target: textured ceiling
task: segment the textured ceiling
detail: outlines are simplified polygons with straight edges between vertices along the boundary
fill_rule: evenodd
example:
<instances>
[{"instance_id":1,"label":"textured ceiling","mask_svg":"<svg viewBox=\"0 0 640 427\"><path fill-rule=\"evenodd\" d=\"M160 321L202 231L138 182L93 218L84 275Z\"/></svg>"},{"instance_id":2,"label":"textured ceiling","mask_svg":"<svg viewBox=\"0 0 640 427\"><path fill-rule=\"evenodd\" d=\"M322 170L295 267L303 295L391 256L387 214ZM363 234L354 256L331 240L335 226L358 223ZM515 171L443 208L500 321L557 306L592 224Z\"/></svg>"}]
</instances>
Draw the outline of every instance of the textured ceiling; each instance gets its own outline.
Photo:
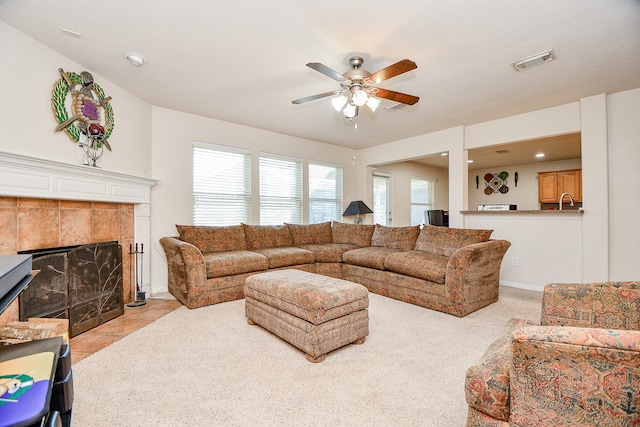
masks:
<instances>
[{"instance_id":1,"label":"textured ceiling","mask_svg":"<svg viewBox=\"0 0 640 427\"><path fill-rule=\"evenodd\" d=\"M161 0L114 0L107 2L80 0L0 0L1 20L153 105L356 149L367 147L460 125L467 125L580 100L584 97L640 87L640 0L535 0L430 0L397 2L374 0L304 2L299 0L235 1L192 0L181 2ZM416 105L389 111L390 101L384 101L376 113L364 111L351 122L332 109L329 97L300 105L291 105L291 100L337 89L339 83L305 66L306 62L319 62L341 73L349 70L348 58L356 53L366 59L363 67L371 73L405 58L415 61L419 68L384 82L379 86L421 97ZM552 48L558 60L521 72L515 72L510 62ZM149 62L138 68L123 60L123 52L140 52ZM79 33L79 37L64 35L63 29Z\"/></svg>"}]
</instances>

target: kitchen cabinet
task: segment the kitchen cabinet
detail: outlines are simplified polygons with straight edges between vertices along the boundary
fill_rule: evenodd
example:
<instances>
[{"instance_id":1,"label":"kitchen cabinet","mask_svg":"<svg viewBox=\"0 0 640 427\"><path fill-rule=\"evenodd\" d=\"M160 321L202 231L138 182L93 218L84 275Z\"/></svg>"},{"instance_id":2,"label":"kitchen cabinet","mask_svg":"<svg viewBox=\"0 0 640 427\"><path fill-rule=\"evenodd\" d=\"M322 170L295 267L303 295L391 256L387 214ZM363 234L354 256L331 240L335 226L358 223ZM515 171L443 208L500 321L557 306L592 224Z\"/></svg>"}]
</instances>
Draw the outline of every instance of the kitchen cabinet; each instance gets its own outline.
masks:
<instances>
[{"instance_id":1,"label":"kitchen cabinet","mask_svg":"<svg viewBox=\"0 0 640 427\"><path fill-rule=\"evenodd\" d=\"M571 194L575 202L582 202L581 181L581 169L543 172L538 173L539 203L558 203L560 195L565 192ZM567 196L565 202L569 201Z\"/></svg>"}]
</instances>

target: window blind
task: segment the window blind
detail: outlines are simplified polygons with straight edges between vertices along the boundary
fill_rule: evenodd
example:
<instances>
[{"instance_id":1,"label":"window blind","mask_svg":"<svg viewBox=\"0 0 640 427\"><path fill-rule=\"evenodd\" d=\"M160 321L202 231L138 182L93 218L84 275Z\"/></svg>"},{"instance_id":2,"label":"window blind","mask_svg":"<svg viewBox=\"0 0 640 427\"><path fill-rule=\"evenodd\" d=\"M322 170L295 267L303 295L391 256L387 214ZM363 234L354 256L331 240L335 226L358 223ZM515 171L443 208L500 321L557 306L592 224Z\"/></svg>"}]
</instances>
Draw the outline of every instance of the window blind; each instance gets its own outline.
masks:
<instances>
[{"instance_id":1,"label":"window blind","mask_svg":"<svg viewBox=\"0 0 640 427\"><path fill-rule=\"evenodd\" d=\"M374 173L373 178L373 217L374 223L386 226L390 225L389 216L390 218L390 176Z\"/></svg>"},{"instance_id":2,"label":"window blind","mask_svg":"<svg viewBox=\"0 0 640 427\"><path fill-rule=\"evenodd\" d=\"M433 209L433 181L426 179L412 177L410 182L411 188L411 225L418 225L426 223L425 215L425 211Z\"/></svg>"},{"instance_id":3,"label":"window blind","mask_svg":"<svg viewBox=\"0 0 640 427\"><path fill-rule=\"evenodd\" d=\"M250 182L251 170L250 154L244 151L197 142L193 143L193 225L235 225L242 222L250 224L251 200Z\"/></svg>"},{"instance_id":4,"label":"window blind","mask_svg":"<svg viewBox=\"0 0 640 427\"><path fill-rule=\"evenodd\" d=\"M279 157L266 154L261 154L259 161L260 211L260 224L267 225L276 225L284 222L302 224L302 162L298 160Z\"/></svg>"},{"instance_id":5,"label":"window blind","mask_svg":"<svg viewBox=\"0 0 640 427\"><path fill-rule=\"evenodd\" d=\"M341 221L342 199L342 168L338 166L309 162L309 224L331 221Z\"/></svg>"}]
</instances>

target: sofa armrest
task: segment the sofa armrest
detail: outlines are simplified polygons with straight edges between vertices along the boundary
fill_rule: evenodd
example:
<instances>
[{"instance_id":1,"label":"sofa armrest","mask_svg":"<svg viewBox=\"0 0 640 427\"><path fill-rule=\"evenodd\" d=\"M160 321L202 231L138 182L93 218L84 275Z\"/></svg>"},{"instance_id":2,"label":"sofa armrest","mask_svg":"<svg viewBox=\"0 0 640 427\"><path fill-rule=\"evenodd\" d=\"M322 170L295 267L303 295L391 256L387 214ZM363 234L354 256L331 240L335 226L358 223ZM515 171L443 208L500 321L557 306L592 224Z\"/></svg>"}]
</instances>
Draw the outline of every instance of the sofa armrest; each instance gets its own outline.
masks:
<instances>
[{"instance_id":1,"label":"sofa armrest","mask_svg":"<svg viewBox=\"0 0 640 427\"><path fill-rule=\"evenodd\" d=\"M448 302L448 312L458 316L463 316L498 300L499 292L499 278L501 265L504 255L511 244L505 240L490 240L485 242L468 245L455 251L449 260L445 278L445 290Z\"/></svg>"},{"instance_id":2,"label":"sofa armrest","mask_svg":"<svg viewBox=\"0 0 640 427\"><path fill-rule=\"evenodd\" d=\"M552 326L534 326L516 329L512 336L511 348L512 356L510 386L511 399L509 420L512 425L634 425L640 422L640 332L632 331Z\"/></svg>"},{"instance_id":3,"label":"sofa armrest","mask_svg":"<svg viewBox=\"0 0 640 427\"><path fill-rule=\"evenodd\" d=\"M636 282L601 282L597 283L555 283L546 285L543 294L541 316L541 325L574 326L613 329L640 330L640 284Z\"/></svg>"},{"instance_id":4,"label":"sofa armrest","mask_svg":"<svg viewBox=\"0 0 640 427\"><path fill-rule=\"evenodd\" d=\"M173 237L164 237L159 240L166 254L168 270L168 287L170 292L181 302L188 307L191 306L189 289L201 286L206 282L206 267L202 253L196 246Z\"/></svg>"},{"instance_id":5,"label":"sofa armrest","mask_svg":"<svg viewBox=\"0 0 640 427\"><path fill-rule=\"evenodd\" d=\"M468 368L465 378L465 396L469 407L496 420L509 421L509 392L511 356L511 336L514 330L523 327L533 325L533 323L527 320L512 318L507 324L499 336L489 346L478 363Z\"/></svg>"}]
</instances>

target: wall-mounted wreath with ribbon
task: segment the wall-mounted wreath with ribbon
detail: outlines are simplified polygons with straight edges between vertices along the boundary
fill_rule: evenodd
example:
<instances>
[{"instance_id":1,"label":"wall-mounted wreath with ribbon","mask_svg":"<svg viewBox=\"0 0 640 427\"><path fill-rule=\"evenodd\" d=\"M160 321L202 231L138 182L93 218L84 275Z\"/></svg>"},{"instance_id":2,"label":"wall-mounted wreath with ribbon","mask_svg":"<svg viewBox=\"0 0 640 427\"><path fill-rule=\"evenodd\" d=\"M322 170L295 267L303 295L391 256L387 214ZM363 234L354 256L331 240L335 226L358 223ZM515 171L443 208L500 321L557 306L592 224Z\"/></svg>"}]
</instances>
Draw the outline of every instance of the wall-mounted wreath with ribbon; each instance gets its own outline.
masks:
<instances>
[{"instance_id":1,"label":"wall-mounted wreath with ribbon","mask_svg":"<svg viewBox=\"0 0 640 427\"><path fill-rule=\"evenodd\" d=\"M54 116L58 123L56 131L64 130L70 138L81 146L85 155L86 163L96 167L96 162L102 155L105 147L111 152L111 147L108 141L114 126L114 118L113 109L109 102L112 97L106 97L101 87L93 81L93 77L90 73L85 71L79 74L67 72L60 68L59 72L61 76L53 86L52 95L52 107ZM71 113L67 109L67 96L71 94Z\"/></svg>"}]
</instances>

